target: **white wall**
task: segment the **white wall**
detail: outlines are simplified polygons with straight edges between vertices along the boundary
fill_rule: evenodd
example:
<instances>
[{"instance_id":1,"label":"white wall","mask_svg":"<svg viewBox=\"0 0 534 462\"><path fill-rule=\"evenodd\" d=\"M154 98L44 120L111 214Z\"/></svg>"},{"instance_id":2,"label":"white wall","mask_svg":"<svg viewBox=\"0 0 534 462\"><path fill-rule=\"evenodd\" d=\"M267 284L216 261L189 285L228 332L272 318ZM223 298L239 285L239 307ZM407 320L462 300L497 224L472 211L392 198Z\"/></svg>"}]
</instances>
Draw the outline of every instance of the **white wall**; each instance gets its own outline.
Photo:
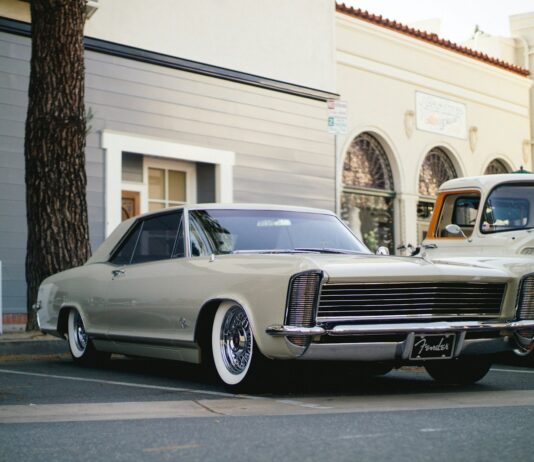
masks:
<instances>
[{"instance_id":1,"label":"white wall","mask_svg":"<svg viewBox=\"0 0 534 462\"><path fill-rule=\"evenodd\" d=\"M143 0L99 0L97 10L86 23L85 32L87 36L227 68L326 91L335 90L334 33L334 0ZM1 0L0 5L0 15L29 22L29 4L16 0Z\"/></svg>"},{"instance_id":2,"label":"white wall","mask_svg":"<svg viewBox=\"0 0 534 462\"><path fill-rule=\"evenodd\" d=\"M98 10L86 24L86 35L245 72L323 90L334 90L333 26L334 4L333 0L158 0L154 1L138 0L100 0Z\"/></svg>"}]
</instances>

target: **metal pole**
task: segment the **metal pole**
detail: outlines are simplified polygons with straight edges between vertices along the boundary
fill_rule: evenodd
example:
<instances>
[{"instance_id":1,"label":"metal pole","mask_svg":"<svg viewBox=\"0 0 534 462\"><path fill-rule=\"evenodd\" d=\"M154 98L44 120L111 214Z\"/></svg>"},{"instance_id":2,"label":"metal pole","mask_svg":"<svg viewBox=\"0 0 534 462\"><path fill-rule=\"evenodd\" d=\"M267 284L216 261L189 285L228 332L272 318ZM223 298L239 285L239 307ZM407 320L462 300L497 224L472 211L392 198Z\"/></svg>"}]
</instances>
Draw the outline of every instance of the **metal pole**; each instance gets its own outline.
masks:
<instances>
[{"instance_id":1,"label":"metal pole","mask_svg":"<svg viewBox=\"0 0 534 462\"><path fill-rule=\"evenodd\" d=\"M339 158L337 150L337 140L338 136L336 133L334 136L334 143L335 165L335 212L339 217L340 213L340 200L339 193L340 195L339 185L340 181L339 174Z\"/></svg>"}]
</instances>

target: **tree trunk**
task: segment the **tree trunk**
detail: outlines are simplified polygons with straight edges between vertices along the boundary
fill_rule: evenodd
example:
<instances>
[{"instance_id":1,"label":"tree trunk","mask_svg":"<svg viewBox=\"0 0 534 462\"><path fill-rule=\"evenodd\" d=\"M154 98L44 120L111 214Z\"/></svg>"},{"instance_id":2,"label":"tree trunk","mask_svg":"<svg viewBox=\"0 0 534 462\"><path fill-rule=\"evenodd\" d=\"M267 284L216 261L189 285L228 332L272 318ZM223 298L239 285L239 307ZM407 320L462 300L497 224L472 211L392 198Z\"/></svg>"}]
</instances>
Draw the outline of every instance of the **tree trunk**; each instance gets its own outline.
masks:
<instances>
[{"instance_id":1,"label":"tree trunk","mask_svg":"<svg viewBox=\"0 0 534 462\"><path fill-rule=\"evenodd\" d=\"M86 14L86 0L31 0L32 29L32 50L28 109L26 122L25 145L25 164L26 198L28 232L26 265L28 330L36 328L36 317L31 307L36 301L39 284L48 276L63 270L83 264L90 255L86 194L85 151L86 127L84 99L84 58L83 31Z\"/></svg>"}]
</instances>

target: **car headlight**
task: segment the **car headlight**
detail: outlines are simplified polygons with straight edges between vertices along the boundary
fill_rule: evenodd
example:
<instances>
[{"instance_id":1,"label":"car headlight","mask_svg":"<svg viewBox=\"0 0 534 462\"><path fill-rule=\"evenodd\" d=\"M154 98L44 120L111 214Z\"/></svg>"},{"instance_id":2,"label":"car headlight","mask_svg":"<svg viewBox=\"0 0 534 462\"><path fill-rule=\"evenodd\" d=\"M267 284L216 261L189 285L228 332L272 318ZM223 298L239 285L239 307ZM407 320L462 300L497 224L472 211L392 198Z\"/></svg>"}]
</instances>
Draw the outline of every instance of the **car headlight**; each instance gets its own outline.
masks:
<instances>
[{"instance_id":1,"label":"car headlight","mask_svg":"<svg viewBox=\"0 0 534 462\"><path fill-rule=\"evenodd\" d=\"M315 324L316 312L318 301L321 280L323 276L322 271L315 270L300 273L295 275L290 279L288 291L285 325L303 327L313 327ZM307 346L312 339L308 336L289 336L288 340L298 346Z\"/></svg>"},{"instance_id":2,"label":"car headlight","mask_svg":"<svg viewBox=\"0 0 534 462\"><path fill-rule=\"evenodd\" d=\"M531 274L524 277L521 282L519 291L518 306L518 320L534 320L534 274Z\"/></svg>"},{"instance_id":3,"label":"car headlight","mask_svg":"<svg viewBox=\"0 0 534 462\"><path fill-rule=\"evenodd\" d=\"M534 274L531 274L524 277L521 282L519 291L517 315L517 320L534 320ZM530 338L534 337L534 331L530 329L528 330L520 330L518 333L521 337Z\"/></svg>"}]
</instances>

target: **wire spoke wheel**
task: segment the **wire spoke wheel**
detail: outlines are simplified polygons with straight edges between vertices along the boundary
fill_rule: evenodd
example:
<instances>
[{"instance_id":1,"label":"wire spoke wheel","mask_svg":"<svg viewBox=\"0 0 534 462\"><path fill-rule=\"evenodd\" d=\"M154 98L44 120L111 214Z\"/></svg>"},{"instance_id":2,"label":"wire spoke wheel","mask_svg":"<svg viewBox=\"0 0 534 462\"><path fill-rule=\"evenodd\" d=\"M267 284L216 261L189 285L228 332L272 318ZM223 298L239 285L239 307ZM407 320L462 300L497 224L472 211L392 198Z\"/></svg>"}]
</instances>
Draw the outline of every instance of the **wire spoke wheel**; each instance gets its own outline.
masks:
<instances>
[{"instance_id":1,"label":"wire spoke wheel","mask_svg":"<svg viewBox=\"0 0 534 462\"><path fill-rule=\"evenodd\" d=\"M250 321L244 308L234 302L227 301L222 303L218 308L213 321L211 341L213 362L218 376L229 389L237 390L247 386L244 384L252 380L248 377L255 374L251 371L251 364L256 361L255 344Z\"/></svg>"},{"instance_id":2,"label":"wire spoke wheel","mask_svg":"<svg viewBox=\"0 0 534 462\"><path fill-rule=\"evenodd\" d=\"M75 315L74 316L74 340L79 350L84 351L87 346L88 339L81 317L77 311L74 311Z\"/></svg>"},{"instance_id":3,"label":"wire spoke wheel","mask_svg":"<svg viewBox=\"0 0 534 462\"><path fill-rule=\"evenodd\" d=\"M221 350L222 358L227 369L234 374L241 374L247 367L251 358L253 344L249 321L242 307L234 306L227 311L224 317L220 334Z\"/></svg>"},{"instance_id":4,"label":"wire spoke wheel","mask_svg":"<svg viewBox=\"0 0 534 462\"><path fill-rule=\"evenodd\" d=\"M97 351L94 347L92 342L87 333L85 327L83 320L77 309L71 309L68 314L68 319L67 323L68 331L68 343L72 358L77 362L85 364L101 362L109 358L110 354L109 353Z\"/></svg>"}]
</instances>

